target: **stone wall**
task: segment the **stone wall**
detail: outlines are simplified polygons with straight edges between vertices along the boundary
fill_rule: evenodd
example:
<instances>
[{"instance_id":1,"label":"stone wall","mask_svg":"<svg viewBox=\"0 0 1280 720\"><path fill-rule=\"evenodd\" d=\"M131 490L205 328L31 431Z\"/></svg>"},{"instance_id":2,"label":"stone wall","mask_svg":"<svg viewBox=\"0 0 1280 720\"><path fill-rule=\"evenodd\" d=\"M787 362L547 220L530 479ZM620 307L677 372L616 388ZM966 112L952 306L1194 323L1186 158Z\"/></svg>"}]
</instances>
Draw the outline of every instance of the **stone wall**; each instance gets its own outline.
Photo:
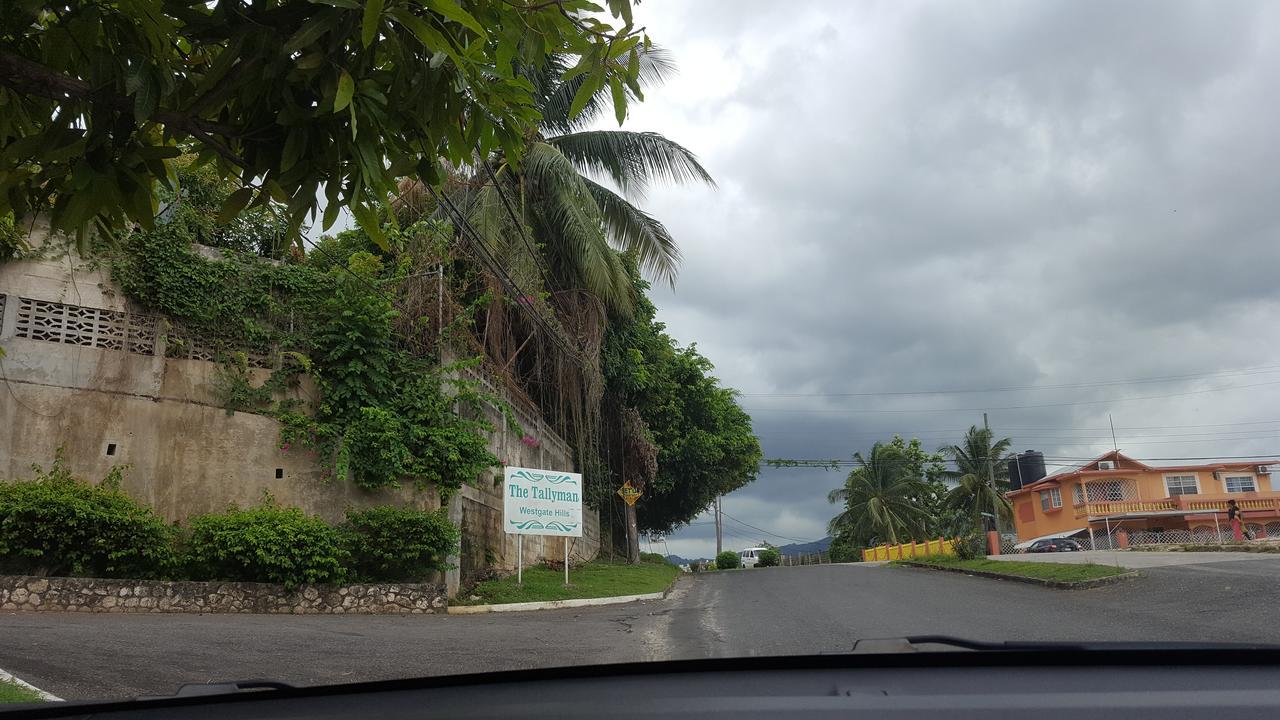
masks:
<instances>
[{"instance_id":1,"label":"stone wall","mask_svg":"<svg viewBox=\"0 0 1280 720\"><path fill-rule=\"evenodd\" d=\"M444 612L447 605L445 586L432 584L375 584L306 586L290 591L282 585L259 583L113 580L109 579L10 576L0 576L0 610L83 612L328 614L423 614Z\"/></svg>"}]
</instances>

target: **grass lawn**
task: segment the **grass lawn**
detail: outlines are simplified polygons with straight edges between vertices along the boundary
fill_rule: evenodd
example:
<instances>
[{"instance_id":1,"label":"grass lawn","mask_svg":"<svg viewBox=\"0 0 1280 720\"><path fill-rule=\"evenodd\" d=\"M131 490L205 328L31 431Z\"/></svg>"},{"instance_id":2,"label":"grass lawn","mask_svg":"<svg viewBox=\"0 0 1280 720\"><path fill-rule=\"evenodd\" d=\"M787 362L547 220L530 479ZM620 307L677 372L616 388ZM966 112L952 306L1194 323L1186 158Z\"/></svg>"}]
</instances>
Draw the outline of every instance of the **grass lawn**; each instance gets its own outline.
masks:
<instances>
[{"instance_id":1,"label":"grass lawn","mask_svg":"<svg viewBox=\"0 0 1280 720\"><path fill-rule=\"evenodd\" d=\"M4 680L0 680L0 704L7 703L19 703L42 702L42 698L26 688Z\"/></svg>"},{"instance_id":2,"label":"grass lawn","mask_svg":"<svg viewBox=\"0 0 1280 720\"><path fill-rule=\"evenodd\" d=\"M988 572L1062 582L1075 582L1113 576L1129 572L1127 568L1111 565L1021 561L1001 561L985 559L962 560L945 556L939 557L917 558L911 561L945 567Z\"/></svg>"},{"instance_id":3,"label":"grass lawn","mask_svg":"<svg viewBox=\"0 0 1280 720\"><path fill-rule=\"evenodd\" d=\"M515 575L481 583L465 596L461 596L451 604L462 605L491 604L606 597L660 592L666 589L679 573L679 568L670 564L648 561L635 565L594 562L570 568L570 586L564 586L563 571L540 567L526 568L523 573L523 585L517 584ZM479 600L470 600L471 595L479 596Z\"/></svg>"}]
</instances>

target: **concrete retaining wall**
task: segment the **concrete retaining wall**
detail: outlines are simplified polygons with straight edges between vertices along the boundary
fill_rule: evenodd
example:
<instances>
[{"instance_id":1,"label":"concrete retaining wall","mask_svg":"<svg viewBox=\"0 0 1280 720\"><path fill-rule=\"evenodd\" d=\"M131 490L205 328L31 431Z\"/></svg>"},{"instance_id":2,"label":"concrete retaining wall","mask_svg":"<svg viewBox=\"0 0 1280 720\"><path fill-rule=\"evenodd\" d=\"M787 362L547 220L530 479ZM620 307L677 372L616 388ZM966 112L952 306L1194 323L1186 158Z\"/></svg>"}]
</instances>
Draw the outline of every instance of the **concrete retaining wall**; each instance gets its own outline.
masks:
<instances>
[{"instance_id":1,"label":"concrete retaining wall","mask_svg":"<svg viewBox=\"0 0 1280 720\"><path fill-rule=\"evenodd\" d=\"M190 613L345 614L424 614L445 612L447 605L444 585L415 584L314 585L287 591L282 585L258 583L116 580L109 579L11 576L0 576L0 610L83 612Z\"/></svg>"},{"instance_id":2,"label":"concrete retaining wall","mask_svg":"<svg viewBox=\"0 0 1280 720\"><path fill-rule=\"evenodd\" d=\"M232 505L253 506L268 492L278 501L336 523L348 508L394 505L429 510L441 507L440 495L432 489L418 490L410 484L368 492L349 482L332 481L305 448L279 448L279 425L269 417L243 412L229 413L219 405L212 383L218 364L208 361L198 338L184 338L180 347L164 318L146 315L128 303L105 269L71 256L0 264L0 344L6 355L0 362L0 392L0 481L30 477L32 463L48 465L61 447L74 474L95 482L116 465L127 465L123 489L173 522ZM462 552L446 582L455 590L461 576L475 575L487 568L515 570L515 537L502 533L500 473L487 473L450 502L450 517L463 529ZM573 450L524 403L499 388L490 388L510 401L529 439L509 431L497 407L486 408L486 417L496 429L488 438L489 449L506 464L573 471ZM589 509L584 513L584 538L570 541L570 554L582 561L599 553L599 515ZM527 565L563 557L564 540L526 536L523 557ZM292 394L307 404L315 400L314 384L305 376ZM250 372L259 383L270 375L269 359L253 357ZM33 246L43 242L35 233Z\"/></svg>"}]
</instances>

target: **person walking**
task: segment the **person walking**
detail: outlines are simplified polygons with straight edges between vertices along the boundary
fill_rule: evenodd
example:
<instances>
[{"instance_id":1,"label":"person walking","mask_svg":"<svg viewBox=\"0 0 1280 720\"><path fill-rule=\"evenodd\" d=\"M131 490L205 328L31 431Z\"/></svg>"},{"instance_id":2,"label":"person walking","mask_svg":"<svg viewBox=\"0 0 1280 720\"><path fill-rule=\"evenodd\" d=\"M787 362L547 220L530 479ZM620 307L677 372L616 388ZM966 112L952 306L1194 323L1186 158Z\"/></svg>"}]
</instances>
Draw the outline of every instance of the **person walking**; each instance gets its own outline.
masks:
<instances>
[{"instance_id":1,"label":"person walking","mask_svg":"<svg viewBox=\"0 0 1280 720\"><path fill-rule=\"evenodd\" d=\"M1245 539L1242 526L1242 513L1238 507L1235 499L1230 499L1227 504L1228 506L1227 511L1228 519L1232 528L1233 538L1236 542L1243 542Z\"/></svg>"}]
</instances>

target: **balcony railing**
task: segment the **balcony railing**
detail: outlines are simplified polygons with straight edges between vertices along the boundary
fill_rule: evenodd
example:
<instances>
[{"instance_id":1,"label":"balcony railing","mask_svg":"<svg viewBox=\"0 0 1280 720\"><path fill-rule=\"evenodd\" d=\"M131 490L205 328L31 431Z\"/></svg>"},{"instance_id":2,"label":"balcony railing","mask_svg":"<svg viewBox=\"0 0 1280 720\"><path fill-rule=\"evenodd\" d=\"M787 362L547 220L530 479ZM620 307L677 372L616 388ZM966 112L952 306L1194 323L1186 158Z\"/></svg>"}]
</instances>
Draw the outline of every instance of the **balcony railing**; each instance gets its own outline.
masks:
<instances>
[{"instance_id":1,"label":"balcony railing","mask_svg":"<svg viewBox=\"0 0 1280 720\"><path fill-rule=\"evenodd\" d=\"M1198 499L1193 496L1180 496L1181 504L1181 509L1194 510L1209 512L1227 512L1227 499ZM1237 505L1242 512L1270 510L1280 510L1280 497L1272 497L1270 498L1236 499Z\"/></svg>"},{"instance_id":2,"label":"balcony railing","mask_svg":"<svg viewBox=\"0 0 1280 720\"><path fill-rule=\"evenodd\" d=\"M1127 513L1166 511L1179 509L1175 499L1154 501L1123 501L1101 502L1089 502L1076 507L1077 517L1087 515L1091 516Z\"/></svg>"},{"instance_id":3,"label":"balcony railing","mask_svg":"<svg viewBox=\"0 0 1280 720\"><path fill-rule=\"evenodd\" d=\"M1191 512L1226 513L1228 498L1205 498L1189 495L1184 495L1160 500L1148 501L1129 500L1104 502L1089 502L1074 506L1076 517L1113 515L1118 514L1182 510ZM1280 496L1266 498L1236 499L1238 508L1245 513L1252 511L1280 511Z\"/></svg>"}]
</instances>

